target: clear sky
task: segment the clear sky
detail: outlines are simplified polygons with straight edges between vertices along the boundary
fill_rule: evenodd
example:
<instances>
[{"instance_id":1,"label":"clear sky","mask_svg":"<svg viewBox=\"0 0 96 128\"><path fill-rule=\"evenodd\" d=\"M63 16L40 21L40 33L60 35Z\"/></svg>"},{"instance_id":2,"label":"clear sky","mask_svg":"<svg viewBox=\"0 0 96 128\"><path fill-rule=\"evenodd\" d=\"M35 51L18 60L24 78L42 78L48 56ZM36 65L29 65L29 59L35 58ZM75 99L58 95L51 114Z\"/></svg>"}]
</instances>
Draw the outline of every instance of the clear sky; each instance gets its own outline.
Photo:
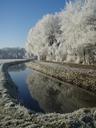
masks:
<instances>
[{"instance_id":1,"label":"clear sky","mask_svg":"<svg viewBox=\"0 0 96 128\"><path fill-rule=\"evenodd\" d=\"M42 16L48 13L52 13L57 12L64 8L65 0L0 0L0 48L5 47L13 47L17 46L24 47L26 40L28 32L29 29L36 24L37 21L42 18Z\"/></svg>"}]
</instances>

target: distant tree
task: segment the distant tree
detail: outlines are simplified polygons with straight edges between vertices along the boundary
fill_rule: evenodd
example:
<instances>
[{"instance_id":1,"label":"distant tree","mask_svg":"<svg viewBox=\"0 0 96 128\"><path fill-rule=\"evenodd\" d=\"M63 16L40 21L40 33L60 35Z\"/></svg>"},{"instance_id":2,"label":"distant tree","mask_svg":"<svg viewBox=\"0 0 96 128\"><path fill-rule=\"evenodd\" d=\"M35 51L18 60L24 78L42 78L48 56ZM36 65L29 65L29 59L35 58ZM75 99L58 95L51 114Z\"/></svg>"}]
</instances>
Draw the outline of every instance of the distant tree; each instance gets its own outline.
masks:
<instances>
[{"instance_id":1,"label":"distant tree","mask_svg":"<svg viewBox=\"0 0 96 128\"><path fill-rule=\"evenodd\" d=\"M26 52L24 48L4 48L0 49L0 59L21 59L25 58L25 56Z\"/></svg>"}]
</instances>

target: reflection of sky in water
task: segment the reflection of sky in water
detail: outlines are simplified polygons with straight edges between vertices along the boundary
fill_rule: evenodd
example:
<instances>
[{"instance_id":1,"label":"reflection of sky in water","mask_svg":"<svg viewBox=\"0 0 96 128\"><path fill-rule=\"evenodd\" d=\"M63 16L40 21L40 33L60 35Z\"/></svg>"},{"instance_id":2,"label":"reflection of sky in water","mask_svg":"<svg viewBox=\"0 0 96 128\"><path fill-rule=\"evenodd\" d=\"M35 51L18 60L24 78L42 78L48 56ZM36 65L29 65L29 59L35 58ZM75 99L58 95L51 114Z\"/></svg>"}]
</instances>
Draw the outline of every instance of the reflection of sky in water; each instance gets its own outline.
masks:
<instances>
[{"instance_id":1,"label":"reflection of sky in water","mask_svg":"<svg viewBox=\"0 0 96 128\"><path fill-rule=\"evenodd\" d=\"M19 68L17 65L15 68L11 68L10 73L11 76L13 80L18 87L20 93L19 95L21 99L26 107L37 112L44 112L41 110L44 110L46 112L57 112L62 113L71 112L78 109L78 108L85 107L92 107L96 106L96 97L94 94L77 87L60 81L49 77L40 73L24 67L24 65L22 65L22 69L19 64ZM28 89L29 87L29 91Z\"/></svg>"},{"instance_id":2,"label":"reflection of sky in water","mask_svg":"<svg viewBox=\"0 0 96 128\"><path fill-rule=\"evenodd\" d=\"M16 68L15 67L15 72L13 68L13 72L11 68L11 72L9 72L11 76L12 79L18 87L19 91L19 95L20 99L24 104L27 108L37 112L43 112L40 107L37 101L32 98L28 89L26 81L28 76L28 75L32 74L32 70L31 70L27 68L24 70L19 70L18 72L18 67L16 72Z\"/></svg>"}]
</instances>

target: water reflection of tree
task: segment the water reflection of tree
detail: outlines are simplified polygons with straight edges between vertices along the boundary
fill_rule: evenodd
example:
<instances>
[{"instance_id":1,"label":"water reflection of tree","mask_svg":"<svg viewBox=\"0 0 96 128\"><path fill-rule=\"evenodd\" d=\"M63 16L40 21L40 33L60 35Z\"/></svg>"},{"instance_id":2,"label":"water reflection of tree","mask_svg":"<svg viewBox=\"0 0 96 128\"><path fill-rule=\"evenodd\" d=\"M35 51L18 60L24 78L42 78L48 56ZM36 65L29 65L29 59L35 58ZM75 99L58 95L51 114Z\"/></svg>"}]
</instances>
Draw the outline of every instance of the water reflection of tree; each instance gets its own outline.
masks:
<instances>
[{"instance_id":1,"label":"water reflection of tree","mask_svg":"<svg viewBox=\"0 0 96 128\"><path fill-rule=\"evenodd\" d=\"M17 72L22 71L26 69L26 65L24 64L15 64L17 65L10 66L8 70L11 72L12 71L13 71Z\"/></svg>"},{"instance_id":2,"label":"water reflection of tree","mask_svg":"<svg viewBox=\"0 0 96 128\"><path fill-rule=\"evenodd\" d=\"M66 83L61 83L60 81L56 81L56 80L52 78L48 78L48 77L43 75L40 73L33 71L32 75L28 78L29 88L30 91L32 96L33 97L38 101L42 109L47 112L58 112L62 113L66 112L70 112L76 109L83 107L90 107L96 105L96 96L91 94L88 92L79 88L73 86Z\"/></svg>"}]
</instances>

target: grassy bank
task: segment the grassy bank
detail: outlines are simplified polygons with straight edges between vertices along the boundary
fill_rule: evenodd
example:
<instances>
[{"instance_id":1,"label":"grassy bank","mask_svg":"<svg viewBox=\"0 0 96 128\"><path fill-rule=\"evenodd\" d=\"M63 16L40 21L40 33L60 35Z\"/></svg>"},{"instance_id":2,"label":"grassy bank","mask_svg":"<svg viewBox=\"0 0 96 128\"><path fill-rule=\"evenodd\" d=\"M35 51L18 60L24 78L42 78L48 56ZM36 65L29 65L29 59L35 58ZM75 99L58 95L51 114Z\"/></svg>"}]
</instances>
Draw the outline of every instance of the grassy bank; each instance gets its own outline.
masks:
<instances>
[{"instance_id":1,"label":"grassy bank","mask_svg":"<svg viewBox=\"0 0 96 128\"><path fill-rule=\"evenodd\" d=\"M65 82L67 82L73 84L73 86L77 86L82 88L93 92L96 93L96 67L94 66L89 66L69 64L51 63L53 62L40 62L36 61L38 62L31 62L27 65L30 67L31 67L31 68L46 74L56 78Z\"/></svg>"},{"instance_id":2,"label":"grassy bank","mask_svg":"<svg viewBox=\"0 0 96 128\"><path fill-rule=\"evenodd\" d=\"M30 110L28 110L19 104L18 99L18 90L14 83L13 83L11 78L8 73L8 67L17 63L17 62L8 63L0 65L0 128L82 128L95 128L96 126L96 108L89 108L81 109L72 113L66 114L50 113L48 114L34 113Z\"/></svg>"}]
</instances>

